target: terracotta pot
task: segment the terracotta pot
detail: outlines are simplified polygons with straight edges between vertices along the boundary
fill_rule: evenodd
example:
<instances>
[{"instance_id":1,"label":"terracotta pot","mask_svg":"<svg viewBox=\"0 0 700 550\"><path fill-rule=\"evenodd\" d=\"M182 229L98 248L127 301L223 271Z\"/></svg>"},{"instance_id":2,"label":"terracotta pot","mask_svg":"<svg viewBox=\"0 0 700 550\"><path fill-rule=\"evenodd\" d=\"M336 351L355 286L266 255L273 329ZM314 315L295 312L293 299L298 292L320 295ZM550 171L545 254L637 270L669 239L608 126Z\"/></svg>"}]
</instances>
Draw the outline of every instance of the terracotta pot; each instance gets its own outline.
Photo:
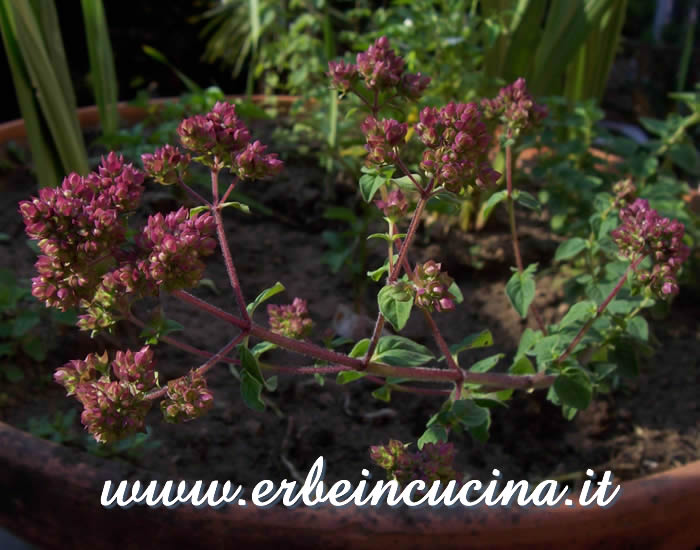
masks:
<instances>
[{"instance_id":1,"label":"terracotta pot","mask_svg":"<svg viewBox=\"0 0 700 550\"><path fill-rule=\"evenodd\" d=\"M26 138L26 130L23 118L0 124L0 145L8 141ZM148 110L125 102L120 102L117 106L120 117L123 121L132 124L142 120L148 115ZM99 109L94 105L77 109L78 120L82 128L96 127L99 122ZM253 95L250 100L260 104L272 101L287 111L291 105L297 98L296 96L275 96ZM150 100L150 105L161 105L170 101L176 101L178 98L159 98ZM246 99L241 95L229 95L227 99Z\"/></svg>"},{"instance_id":2,"label":"terracotta pot","mask_svg":"<svg viewBox=\"0 0 700 550\"><path fill-rule=\"evenodd\" d=\"M464 508L418 509L378 507L265 508L229 506L217 510L186 505L173 509L136 506L126 509L101 507L100 498L105 480L163 480L161 476L124 463L96 457L82 451L48 442L0 422L0 525L43 548L125 549L134 548L218 548L224 546L251 548L350 548L354 549L419 548L535 549L546 548L588 549L593 548L624 548L691 549L700 544L700 461L663 473L623 484L621 495L611 507L507 508ZM0 143L26 136L21 120L0 125ZM133 123L145 117L146 111L120 103L120 114ZM96 107L80 109L81 124L88 126L98 123ZM280 98L280 103L290 105L294 98Z\"/></svg>"},{"instance_id":3,"label":"terracotta pot","mask_svg":"<svg viewBox=\"0 0 700 550\"><path fill-rule=\"evenodd\" d=\"M218 510L183 505L175 509L138 507L104 509L99 502L105 480L139 479L144 483L161 477L119 462L106 460L34 437L0 422L0 524L44 549L60 549L197 548L239 547L244 548L322 548L326 549L447 548L565 548L569 549L624 548L693 549L700 541L700 461L668 472L624 484L617 500L610 507L510 508L463 508L419 509L372 507L260 508L229 505Z\"/></svg>"}]
</instances>

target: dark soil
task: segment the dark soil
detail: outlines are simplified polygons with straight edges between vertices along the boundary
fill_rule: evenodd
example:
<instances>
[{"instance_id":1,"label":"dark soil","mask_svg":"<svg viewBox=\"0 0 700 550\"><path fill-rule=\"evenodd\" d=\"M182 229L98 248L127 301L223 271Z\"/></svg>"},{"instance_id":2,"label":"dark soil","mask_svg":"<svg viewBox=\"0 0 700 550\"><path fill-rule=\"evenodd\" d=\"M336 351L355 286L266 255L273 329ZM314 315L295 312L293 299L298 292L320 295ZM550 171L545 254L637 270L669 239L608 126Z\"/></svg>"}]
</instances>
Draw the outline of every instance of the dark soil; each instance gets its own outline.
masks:
<instances>
[{"instance_id":1,"label":"dark soil","mask_svg":"<svg viewBox=\"0 0 700 550\"><path fill-rule=\"evenodd\" d=\"M474 478L491 479L491 469L498 468L506 479L542 479L581 480L586 469L612 470L618 479L629 479L675 467L700 458L700 414L698 408L698 358L700 354L700 302L690 289L682 289L668 319L650 322L658 352L643 366L640 378L627 382L615 393L601 396L570 423L544 398L546 393L516 394L508 408L494 410L490 441L483 445L466 436L454 436L459 469ZM208 380L216 401L212 411L202 419L176 426L165 424L155 406L150 418L152 444L138 457L119 457L172 478L231 480L249 486L260 480L302 476L320 454L327 458L327 480L359 479L362 468L370 467L368 446L396 439L414 443L441 402L440 398L397 393L389 404L371 398L372 383L361 381L341 387L329 376L321 388L314 378L282 376L278 390L264 397L270 405L264 414L249 410L241 400L238 383L224 364L212 370ZM287 175L274 183L254 183L242 189L274 210L279 216L245 215L235 211L227 212L226 228L246 298L250 299L279 280L287 287L287 293L273 299L286 304L298 295L308 300L317 342L332 326L339 303L348 307L354 302L347 279L332 276L322 263L322 173L313 159L289 159ZM466 299L455 312L435 316L448 342L455 342L467 334L489 328L494 335L495 347L473 355L474 360L501 350L512 355L524 325L509 304L503 290L512 261L506 221L496 217L482 233L465 235L453 227L445 238L419 239L412 260L440 259L461 288ZM120 326L113 336L90 339L75 328L57 333L60 341L43 366L22 358L25 380L0 387L0 419L25 429L29 419L79 407L76 401L50 380L53 369L72 359L106 348L138 346L137 329ZM34 253L28 246L16 204L36 192L35 182L24 167L8 169L0 178L1 231L11 237L0 245L0 266L13 268L22 279L33 276ZM169 297L162 303L168 316L188 327L177 339L215 352L235 334L229 326ZM521 217L523 260L549 264L558 241L547 230L545 218ZM213 281L218 293L205 286L193 292L224 309L235 309L222 261L210 260L206 276ZM164 344L156 349L161 381L180 376L200 361ZM539 280L536 304L548 322L562 317L561 291L556 280L547 276ZM178 203L169 192L152 188L145 196L145 212L174 209ZM434 348L430 334L416 314L406 329L406 335ZM339 183L334 190L340 203L351 204L353 190ZM367 291L365 314L376 315L375 286ZM304 365L304 358L275 352L275 360ZM478 243L482 269L474 269L469 249ZM82 446L83 436L77 416L73 428L77 438L71 445ZM379 250L369 258L372 267L380 264ZM264 308L260 308L255 320L265 321Z\"/></svg>"}]
</instances>

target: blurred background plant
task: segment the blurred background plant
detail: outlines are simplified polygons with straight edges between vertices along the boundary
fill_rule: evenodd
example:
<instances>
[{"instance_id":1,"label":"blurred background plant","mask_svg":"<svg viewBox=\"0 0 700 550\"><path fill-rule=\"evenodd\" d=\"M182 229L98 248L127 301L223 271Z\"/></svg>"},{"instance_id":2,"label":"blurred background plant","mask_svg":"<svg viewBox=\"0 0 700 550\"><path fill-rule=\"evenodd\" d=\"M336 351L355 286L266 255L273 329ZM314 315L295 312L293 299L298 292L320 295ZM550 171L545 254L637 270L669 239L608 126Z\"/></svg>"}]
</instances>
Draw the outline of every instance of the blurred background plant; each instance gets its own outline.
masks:
<instances>
[{"instance_id":1,"label":"blurred background plant","mask_svg":"<svg viewBox=\"0 0 700 550\"><path fill-rule=\"evenodd\" d=\"M33 165L41 187L57 185L67 173L75 171L84 175L88 170L87 152L76 112L77 104L66 57L56 7L53 0L38 2L17 2L2 0L0 4L0 23L5 51L10 67L16 95L24 121L34 161ZM92 89L99 108L103 133L115 132L118 122L116 107L117 93L116 77L107 25L101 0L83 0L82 4L91 70Z\"/></svg>"}]
</instances>

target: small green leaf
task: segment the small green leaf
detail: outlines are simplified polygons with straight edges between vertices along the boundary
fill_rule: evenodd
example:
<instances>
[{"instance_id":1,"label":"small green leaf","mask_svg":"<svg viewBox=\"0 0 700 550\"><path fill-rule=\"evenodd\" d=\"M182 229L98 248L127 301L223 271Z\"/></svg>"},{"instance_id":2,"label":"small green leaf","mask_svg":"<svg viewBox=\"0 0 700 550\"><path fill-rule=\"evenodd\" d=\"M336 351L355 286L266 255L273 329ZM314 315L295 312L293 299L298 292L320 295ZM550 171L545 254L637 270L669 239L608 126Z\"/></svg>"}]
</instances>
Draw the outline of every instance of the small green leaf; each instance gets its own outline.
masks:
<instances>
[{"instance_id":1,"label":"small green leaf","mask_svg":"<svg viewBox=\"0 0 700 550\"><path fill-rule=\"evenodd\" d=\"M378 294L378 305L383 316L389 321L396 331L402 330L407 322L410 316L414 298L411 293L395 285L387 285L380 290Z\"/></svg>"},{"instance_id":2,"label":"small green leaf","mask_svg":"<svg viewBox=\"0 0 700 550\"><path fill-rule=\"evenodd\" d=\"M184 329L183 325L173 320L168 319L159 315L154 318L144 327L139 336L140 338L144 338L146 344L152 345L156 345L162 337L166 336L172 332L181 331Z\"/></svg>"},{"instance_id":3,"label":"small green leaf","mask_svg":"<svg viewBox=\"0 0 700 550\"><path fill-rule=\"evenodd\" d=\"M428 348L404 337L392 335L381 337L371 361L396 366L419 366L435 358Z\"/></svg>"},{"instance_id":4,"label":"small green leaf","mask_svg":"<svg viewBox=\"0 0 700 550\"><path fill-rule=\"evenodd\" d=\"M389 403L391 399L391 387L387 385L384 385L372 392L372 396L376 399Z\"/></svg>"},{"instance_id":5,"label":"small green leaf","mask_svg":"<svg viewBox=\"0 0 700 550\"><path fill-rule=\"evenodd\" d=\"M247 371L244 371L241 376L241 395L246 405L253 410L262 411L265 409L265 405L261 398L261 395L263 384Z\"/></svg>"},{"instance_id":6,"label":"small green leaf","mask_svg":"<svg viewBox=\"0 0 700 550\"><path fill-rule=\"evenodd\" d=\"M280 293L284 291L285 287L280 282L276 282L272 287L268 288L263 291L256 297L254 301L247 306L248 315L252 315L259 305L275 295Z\"/></svg>"},{"instance_id":7,"label":"small green leaf","mask_svg":"<svg viewBox=\"0 0 700 550\"><path fill-rule=\"evenodd\" d=\"M532 264L524 270L522 274L516 271L506 285L506 293L512 305L522 318L526 317L531 303L535 296L535 282L533 276L538 264Z\"/></svg>"},{"instance_id":8,"label":"small green leaf","mask_svg":"<svg viewBox=\"0 0 700 550\"><path fill-rule=\"evenodd\" d=\"M250 350L253 355L256 359L260 357L263 354L267 352L272 350L277 349L277 345L271 342L264 341L257 344Z\"/></svg>"},{"instance_id":9,"label":"small green leaf","mask_svg":"<svg viewBox=\"0 0 700 550\"><path fill-rule=\"evenodd\" d=\"M503 190L493 194L488 200L485 204L483 208L483 214L484 218L488 218L495 206L507 198L507 191Z\"/></svg>"},{"instance_id":10,"label":"small green leaf","mask_svg":"<svg viewBox=\"0 0 700 550\"><path fill-rule=\"evenodd\" d=\"M447 442L448 436L445 426L436 423L431 425L430 425L418 440L417 445L419 449L422 449L425 444L432 443Z\"/></svg>"},{"instance_id":11,"label":"small green leaf","mask_svg":"<svg viewBox=\"0 0 700 550\"><path fill-rule=\"evenodd\" d=\"M535 369L530 360L524 355L522 355L511 365L508 371L510 374L521 375L528 375L535 374Z\"/></svg>"},{"instance_id":12,"label":"small green leaf","mask_svg":"<svg viewBox=\"0 0 700 550\"><path fill-rule=\"evenodd\" d=\"M648 324L645 318L641 316L636 316L629 321L626 328L628 334L635 338L644 342L648 342L649 333Z\"/></svg>"},{"instance_id":13,"label":"small green leaf","mask_svg":"<svg viewBox=\"0 0 700 550\"><path fill-rule=\"evenodd\" d=\"M14 321L12 333L12 338L20 338L30 331L33 328L38 325L40 321L40 317L38 312L29 310L25 310L17 315Z\"/></svg>"},{"instance_id":14,"label":"small green leaf","mask_svg":"<svg viewBox=\"0 0 700 550\"><path fill-rule=\"evenodd\" d=\"M355 358L359 358L363 357L367 352L370 343L370 339L366 338L357 342L349 353L349 357Z\"/></svg>"},{"instance_id":15,"label":"small green leaf","mask_svg":"<svg viewBox=\"0 0 700 550\"><path fill-rule=\"evenodd\" d=\"M384 233L375 233L368 236L367 240L379 238L387 242L391 242L395 241L399 239L402 239L407 235L402 233L398 234L391 235Z\"/></svg>"},{"instance_id":16,"label":"small green leaf","mask_svg":"<svg viewBox=\"0 0 700 550\"><path fill-rule=\"evenodd\" d=\"M384 177L380 175L370 174L365 174L360 177L359 184L361 194L366 203L371 202L374 196L379 189L386 181Z\"/></svg>"},{"instance_id":17,"label":"small green leaf","mask_svg":"<svg viewBox=\"0 0 700 550\"><path fill-rule=\"evenodd\" d=\"M513 193L513 197L515 201L527 208L540 212L541 210L541 205L534 196L529 193L525 191L519 190L515 190Z\"/></svg>"},{"instance_id":18,"label":"small green leaf","mask_svg":"<svg viewBox=\"0 0 700 550\"><path fill-rule=\"evenodd\" d=\"M392 182L397 184L401 188L409 191L417 189L415 185L409 176L403 176L398 178L392 178ZM418 184L422 184L422 175L415 173L410 175Z\"/></svg>"},{"instance_id":19,"label":"small green leaf","mask_svg":"<svg viewBox=\"0 0 700 550\"><path fill-rule=\"evenodd\" d=\"M471 334L467 336L460 342L449 347L451 355L456 355L465 350L478 348L489 347L493 345L493 337L491 332L487 328L479 333ZM444 356L439 359L444 360Z\"/></svg>"},{"instance_id":20,"label":"small green leaf","mask_svg":"<svg viewBox=\"0 0 700 550\"><path fill-rule=\"evenodd\" d=\"M366 373L357 371L342 371L337 374L336 383L341 385L350 383L359 379L367 375Z\"/></svg>"},{"instance_id":21,"label":"small green leaf","mask_svg":"<svg viewBox=\"0 0 700 550\"><path fill-rule=\"evenodd\" d=\"M466 428L473 428L479 426L488 421L490 414L487 408L481 407L475 404L474 401L466 399L461 399L454 402L452 406L452 412L460 423Z\"/></svg>"},{"instance_id":22,"label":"small green leaf","mask_svg":"<svg viewBox=\"0 0 700 550\"><path fill-rule=\"evenodd\" d=\"M574 323L585 322L592 318L595 314L597 309L595 302L591 301L583 301L575 304L569 309L564 317L559 324L559 328L561 329Z\"/></svg>"},{"instance_id":23,"label":"small green leaf","mask_svg":"<svg viewBox=\"0 0 700 550\"><path fill-rule=\"evenodd\" d=\"M250 215L250 209L248 205L239 202L233 201L222 203L220 205L220 209L231 207Z\"/></svg>"},{"instance_id":24,"label":"small green leaf","mask_svg":"<svg viewBox=\"0 0 700 550\"><path fill-rule=\"evenodd\" d=\"M454 296L456 303L459 304L463 302L464 298L462 293L461 290L454 280L448 289L448 292Z\"/></svg>"},{"instance_id":25,"label":"small green leaf","mask_svg":"<svg viewBox=\"0 0 700 550\"><path fill-rule=\"evenodd\" d=\"M585 410L591 402L592 396L592 384L586 372L579 368L570 368L563 371L556 379L553 388L561 403L579 410Z\"/></svg>"},{"instance_id":26,"label":"small green leaf","mask_svg":"<svg viewBox=\"0 0 700 550\"><path fill-rule=\"evenodd\" d=\"M496 365L504 355L502 352L479 361L473 364L469 369L470 372L481 373L487 372L491 369L496 366Z\"/></svg>"},{"instance_id":27,"label":"small green leaf","mask_svg":"<svg viewBox=\"0 0 700 550\"><path fill-rule=\"evenodd\" d=\"M576 256L586 248L586 242L583 238L575 237L560 244L556 251L554 259L556 261L562 261L570 259Z\"/></svg>"},{"instance_id":28,"label":"small green leaf","mask_svg":"<svg viewBox=\"0 0 700 550\"><path fill-rule=\"evenodd\" d=\"M210 207L206 205L201 205L203 206L199 206L191 208L189 212L189 217L192 218L196 216L198 214L202 212L209 211Z\"/></svg>"}]
</instances>

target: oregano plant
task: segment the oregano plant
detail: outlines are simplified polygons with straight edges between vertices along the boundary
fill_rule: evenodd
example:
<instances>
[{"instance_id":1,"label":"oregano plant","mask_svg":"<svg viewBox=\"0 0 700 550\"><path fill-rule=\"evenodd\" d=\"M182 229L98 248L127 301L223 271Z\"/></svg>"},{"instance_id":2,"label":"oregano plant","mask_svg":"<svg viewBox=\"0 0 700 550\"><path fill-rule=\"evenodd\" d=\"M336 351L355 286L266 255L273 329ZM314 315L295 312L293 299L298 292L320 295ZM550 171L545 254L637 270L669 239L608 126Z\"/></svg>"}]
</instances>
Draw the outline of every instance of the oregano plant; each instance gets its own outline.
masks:
<instances>
[{"instance_id":1,"label":"oregano plant","mask_svg":"<svg viewBox=\"0 0 700 550\"><path fill-rule=\"evenodd\" d=\"M588 406L596 391L611 387L619 365L629 363L629 349L647 336L641 310L678 293L677 274L688 255L682 223L661 217L645 200L634 200L634 184L625 180L597 201L588 239L577 237L561 244L554 258L555 267L567 263L580 270L575 282L585 293L556 324L546 325L534 304L537 264L523 265L514 208L540 208L532 193L513 187L512 148L522 132L536 125L548 113L532 99L522 78L501 90L495 99L423 108L414 127L403 121L410 103L418 101L431 80L425 75L408 73L386 38L380 38L352 63L329 62L330 84L366 115L361 127L366 139L366 166L358 184L364 201L375 204L384 217L386 231L369 236L384 242L387 260L366 276L382 285L377 294L377 315L371 336L354 343L346 354L316 341L306 299L297 297L288 305L267 305L268 326L255 322L252 313L285 288L280 282L251 299L244 295L222 216L248 210L246 205L227 200L236 187L279 175L284 164L253 137L230 103L218 102L209 113L184 119L178 129L180 145L170 144L142 157L143 170L135 167L113 152L104 157L98 170L85 177L71 173L57 189L41 189L39 196L19 204L28 234L42 249L31 291L50 308L79 308L78 327L94 334L111 329L118 322L130 322L144 329L145 344L141 349L89 355L58 367L54 379L83 404L82 422L99 443L113 442L145 429L146 414L157 401L167 422L191 421L207 413L216 397L207 385L207 374L218 363L228 364L239 380L242 398L253 410L265 409L264 392L275 391L278 375L335 375L339 384L368 383L377 399L389 401L395 392L443 396L443 404L429 419L415 450L398 441L372 448L371 457L397 480L454 478L450 432L465 431L483 442L488 436L492 408L510 400L514 390L545 390L568 418ZM478 361L470 360L469 351L494 345L489 330L464 336L459 342L447 342L434 318L457 308L464 298L439 257L414 265L409 254L428 201L460 202L470 188L492 190L489 209L503 203L508 212L515 265L504 290L520 317L534 316L538 329L525 328L510 366L497 372L506 355L499 352ZM230 341L215 352L169 337L170 325L150 326L134 313L136 301L165 293L230 325ZM198 206L150 216L140 231L129 226L148 180L183 188ZM221 254L236 307L227 312L188 292L203 278L206 259L217 251ZM156 371L156 342L175 346L201 359L201 364L173 380L161 380ZM400 334L413 314L422 317L435 343L430 348ZM192 163L205 165L211 176L211 192L206 198L187 184ZM295 366L268 362L264 355L275 348L309 357L309 365ZM505 175L494 171L488 155L498 146L505 148ZM220 194L219 177L226 170L234 176L231 184ZM503 177L506 189L496 190ZM384 331L388 323L396 334Z\"/></svg>"}]
</instances>

